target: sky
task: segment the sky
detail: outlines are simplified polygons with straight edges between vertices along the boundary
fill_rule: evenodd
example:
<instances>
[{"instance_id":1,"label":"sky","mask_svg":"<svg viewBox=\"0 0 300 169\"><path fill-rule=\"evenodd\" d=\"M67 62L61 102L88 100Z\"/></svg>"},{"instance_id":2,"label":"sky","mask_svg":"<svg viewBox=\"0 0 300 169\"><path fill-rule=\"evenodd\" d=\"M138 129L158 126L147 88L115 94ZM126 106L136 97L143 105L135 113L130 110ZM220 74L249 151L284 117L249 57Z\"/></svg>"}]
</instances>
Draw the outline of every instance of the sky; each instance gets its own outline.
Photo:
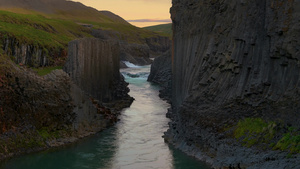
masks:
<instances>
[{"instance_id":1,"label":"sky","mask_svg":"<svg viewBox=\"0 0 300 169\"><path fill-rule=\"evenodd\" d=\"M166 23L171 22L170 17L169 10L171 6L171 0L72 0L75 1L80 2L88 6L95 8L99 10L107 10L112 12L120 16L135 26L142 27Z\"/></svg>"}]
</instances>

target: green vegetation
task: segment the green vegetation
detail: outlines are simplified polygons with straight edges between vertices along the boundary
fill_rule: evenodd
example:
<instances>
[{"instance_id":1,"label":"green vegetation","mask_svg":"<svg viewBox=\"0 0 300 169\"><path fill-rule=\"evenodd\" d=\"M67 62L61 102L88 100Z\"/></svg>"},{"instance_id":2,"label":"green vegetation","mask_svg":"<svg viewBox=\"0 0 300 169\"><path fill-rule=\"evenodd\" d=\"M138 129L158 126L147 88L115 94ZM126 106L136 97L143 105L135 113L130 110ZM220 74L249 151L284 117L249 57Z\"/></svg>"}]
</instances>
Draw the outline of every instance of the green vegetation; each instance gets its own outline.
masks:
<instances>
[{"instance_id":1,"label":"green vegetation","mask_svg":"<svg viewBox=\"0 0 300 169\"><path fill-rule=\"evenodd\" d=\"M21 43L34 44L32 45L48 48L46 49L54 48L58 48L58 47L62 48L66 46L68 42L78 37L91 36L88 29L81 26L71 21L58 19L50 19L45 17L45 16L33 14L20 14L4 11L0 11L0 33L2 36L2 38L11 37L15 38Z\"/></svg>"},{"instance_id":2,"label":"green vegetation","mask_svg":"<svg viewBox=\"0 0 300 169\"><path fill-rule=\"evenodd\" d=\"M166 36L171 37L172 35L172 23L168 23L170 24L163 24L154 26L144 27L144 29L156 32L161 33Z\"/></svg>"},{"instance_id":3,"label":"green vegetation","mask_svg":"<svg viewBox=\"0 0 300 169\"><path fill-rule=\"evenodd\" d=\"M39 130L38 131L39 135L45 140L49 139L51 137L48 131L46 130L48 129L43 128Z\"/></svg>"},{"instance_id":4,"label":"green vegetation","mask_svg":"<svg viewBox=\"0 0 300 169\"><path fill-rule=\"evenodd\" d=\"M242 142L247 146L251 146L258 143L268 143L274 137L276 124L273 122L268 122L268 123L263 120L259 118L247 118L238 122L237 128L234 133L236 138L238 139L242 138Z\"/></svg>"},{"instance_id":5,"label":"green vegetation","mask_svg":"<svg viewBox=\"0 0 300 169\"><path fill-rule=\"evenodd\" d=\"M37 148L42 147L46 146L45 145L44 141L36 134L29 132L27 132L23 134L17 133L15 133L15 135L9 138L1 138L0 141L0 154L6 154L18 152L21 150Z\"/></svg>"},{"instance_id":6,"label":"green vegetation","mask_svg":"<svg viewBox=\"0 0 300 169\"><path fill-rule=\"evenodd\" d=\"M19 42L28 44L32 44L35 46L44 47L48 49L55 48L65 48L69 41L82 37L92 37L91 33L91 28L86 28L80 24L90 24L94 27L92 29L96 29L113 30L119 33L119 38L133 43L140 43L144 41L143 39L146 38L156 36L159 34L133 26L129 24L119 23L121 22L115 22L111 19L103 15L101 19L97 23L96 19L90 19L87 17L76 20L70 16L69 19L66 14L63 19L60 17L47 15L43 15L38 13L23 14L0 10L0 34L2 38L11 37L16 38Z\"/></svg>"},{"instance_id":7,"label":"green vegetation","mask_svg":"<svg viewBox=\"0 0 300 169\"><path fill-rule=\"evenodd\" d=\"M264 143L268 145L275 150L279 149L277 150L287 151L291 153L300 153L300 134L299 130L294 129L296 128L290 127L288 128L288 132L283 133L285 134L280 134L279 129L279 125L274 122L267 122L260 118L245 118L244 120L240 120L237 125L234 134L235 138L241 141L244 145L249 147L258 144ZM282 138L280 140L276 140L276 137Z\"/></svg>"},{"instance_id":8,"label":"green vegetation","mask_svg":"<svg viewBox=\"0 0 300 169\"><path fill-rule=\"evenodd\" d=\"M4 44L9 37L10 43L15 43L27 45L36 49L41 49L43 53L48 59L50 65L62 65L64 62L64 58L58 58L53 56L61 56L61 51L67 51L67 46L69 42L75 39L85 37L93 37L91 34L93 29L109 30L108 35L130 43L137 43L141 44L146 42L146 38L154 37L160 35L160 34L140 28L134 26L121 19L114 19L102 14L95 10L91 11L82 11L87 13L81 17L82 13L70 10L69 13L49 14L45 14L32 11L22 11L20 8L21 12L17 10L12 12L4 10L0 10L0 48ZM36 67L40 66L36 60L36 58L32 58L32 67ZM43 75L47 74L50 70L43 70L38 74ZM5 51L10 57L13 52L10 48ZM16 58L11 57L12 61ZM72 11L74 15L72 15Z\"/></svg>"},{"instance_id":9,"label":"green vegetation","mask_svg":"<svg viewBox=\"0 0 300 169\"><path fill-rule=\"evenodd\" d=\"M62 69L62 66L56 66L52 67L48 67L33 69L34 70L38 72L36 73L40 76L42 76L46 75L50 73L54 70L58 69Z\"/></svg>"},{"instance_id":10,"label":"green vegetation","mask_svg":"<svg viewBox=\"0 0 300 169\"><path fill-rule=\"evenodd\" d=\"M39 128L38 132L41 137L45 140L51 139L52 137L52 139L55 138L59 138L60 136L60 132L58 131L52 131L50 132L48 128L44 127L40 129ZM61 130L61 132L65 132L65 130Z\"/></svg>"},{"instance_id":11,"label":"green vegetation","mask_svg":"<svg viewBox=\"0 0 300 169\"><path fill-rule=\"evenodd\" d=\"M289 132L285 134L284 135L277 143L274 147L273 149L285 150L289 150L291 154L292 153L300 153L300 132L295 129L296 128L290 127L289 130Z\"/></svg>"}]
</instances>

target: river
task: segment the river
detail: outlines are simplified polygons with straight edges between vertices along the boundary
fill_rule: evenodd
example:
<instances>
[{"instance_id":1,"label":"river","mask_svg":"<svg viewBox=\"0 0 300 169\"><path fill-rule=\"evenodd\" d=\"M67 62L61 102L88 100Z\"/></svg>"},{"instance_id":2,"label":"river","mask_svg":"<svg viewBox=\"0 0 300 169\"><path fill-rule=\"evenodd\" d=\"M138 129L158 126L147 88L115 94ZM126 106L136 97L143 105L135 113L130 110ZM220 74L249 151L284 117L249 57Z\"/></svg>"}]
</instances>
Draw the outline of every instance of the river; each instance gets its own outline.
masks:
<instances>
[{"instance_id":1,"label":"river","mask_svg":"<svg viewBox=\"0 0 300 169\"><path fill-rule=\"evenodd\" d=\"M188 156L165 143L162 137L163 133L168 129L168 120L165 115L170 105L158 97L158 93L159 87L152 84L146 81L150 70L150 66L142 66L142 67L131 65L127 63L131 68L124 69L120 70L129 84L130 94L135 100L130 108L124 109L120 117L120 121L114 126L102 132L90 137L84 139L76 143L63 147L42 152L30 154L14 158L3 163L0 168L5 169L153 169L208 169L209 167L193 158Z\"/></svg>"}]
</instances>

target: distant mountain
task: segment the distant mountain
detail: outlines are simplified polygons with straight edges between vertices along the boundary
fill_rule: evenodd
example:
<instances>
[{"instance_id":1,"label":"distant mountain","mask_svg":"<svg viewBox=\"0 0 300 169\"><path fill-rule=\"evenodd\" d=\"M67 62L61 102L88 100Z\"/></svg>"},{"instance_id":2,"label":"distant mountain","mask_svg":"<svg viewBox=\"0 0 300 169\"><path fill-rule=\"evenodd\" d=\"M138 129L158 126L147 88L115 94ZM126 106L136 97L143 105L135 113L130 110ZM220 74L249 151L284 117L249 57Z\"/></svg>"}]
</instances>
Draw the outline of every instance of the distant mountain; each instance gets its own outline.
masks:
<instances>
[{"instance_id":1,"label":"distant mountain","mask_svg":"<svg viewBox=\"0 0 300 169\"><path fill-rule=\"evenodd\" d=\"M153 26L145 27L144 28L144 29L152 31L161 33L166 35L167 36L171 37L172 35L172 23L168 23L170 24L162 24Z\"/></svg>"},{"instance_id":2,"label":"distant mountain","mask_svg":"<svg viewBox=\"0 0 300 169\"><path fill-rule=\"evenodd\" d=\"M0 0L0 9L9 11L17 13L24 13L24 11L28 12L33 11L49 15L53 17L73 19L79 20L82 19L97 22L116 22L124 24L130 24L122 18L108 11L99 11L93 8L85 6L81 3L77 2L62 0Z\"/></svg>"}]
</instances>

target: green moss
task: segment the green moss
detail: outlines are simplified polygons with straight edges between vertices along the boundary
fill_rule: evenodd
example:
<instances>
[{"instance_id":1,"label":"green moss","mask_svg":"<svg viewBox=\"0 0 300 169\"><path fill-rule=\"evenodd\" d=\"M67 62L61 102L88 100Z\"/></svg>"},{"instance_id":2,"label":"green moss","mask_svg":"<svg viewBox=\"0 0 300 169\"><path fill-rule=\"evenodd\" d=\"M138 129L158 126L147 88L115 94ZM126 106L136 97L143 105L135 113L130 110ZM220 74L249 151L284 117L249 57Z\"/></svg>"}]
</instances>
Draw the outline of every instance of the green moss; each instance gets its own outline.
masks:
<instances>
[{"instance_id":1,"label":"green moss","mask_svg":"<svg viewBox=\"0 0 300 169\"><path fill-rule=\"evenodd\" d=\"M19 136L13 141L15 145L15 146L17 149L24 148L32 148L44 146L44 142L43 142L37 138L35 137L29 137L29 138L25 136Z\"/></svg>"},{"instance_id":2,"label":"green moss","mask_svg":"<svg viewBox=\"0 0 300 169\"><path fill-rule=\"evenodd\" d=\"M300 133L293 130L288 133L284 134L284 135L278 142L274 147L273 149L278 149L284 151L289 151L291 153L300 153Z\"/></svg>"},{"instance_id":3,"label":"green moss","mask_svg":"<svg viewBox=\"0 0 300 169\"><path fill-rule=\"evenodd\" d=\"M282 134L276 133L275 127L276 129L277 124L273 122L267 122L263 120L260 118L247 118L239 121L237 125L235 130L234 135L236 139L241 140L244 145L249 147L257 144L266 143L271 148L274 150L288 151L290 153L300 153L300 131L293 127L290 127L286 130L285 128L286 133ZM281 138L278 142L276 141L275 136Z\"/></svg>"},{"instance_id":4,"label":"green moss","mask_svg":"<svg viewBox=\"0 0 300 169\"><path fill-rule=\"evenodd\" d=\"M46 128L41 128L43 129L38 130L39 135L45 140L49 139L51 137L49 133Z\"/></svg>"},{"instance_id":5,"label":"green moss","mask_svg":"<svg viewBox=\"0 0 300 169\"><path fill-rule=\"evenodd\" d=\"M47 140L53 138L60 138L61 136L60 132L65 132L65 130L59 130L53 131L49 131L49 129L45 127L44 127L40 129L39 128L38 132L41 137L45 140Z\"/></svg>"},{"instance_id":6,"label":"green moss","mask_svg":"<svg viewBox=\"0 0 300 169\"><path fill-rule=\"evenodd\" d=\"M38 72L36 73L40 76L43 76L48 74L52 72L53 70L62 69L62 66L56 66L52 67L47 67L35 69L32 69Z\"/></svg>"},{"instance_id":7,"label":"green moss","mask_svg":"<svg viewBox=\"0 0 300 169\"><path fill-rule=\"evenodd\" d=\"M259 118L246 118L246 119L239 121L236 129L234 133L234 135L236 139L241 139L242 137L242 142L247 146L251 146L258 143L269 143L273 138L274 137L276 124L273 122L268 122L268 123L263 120Z\"/></svg>"}]
</instances>

